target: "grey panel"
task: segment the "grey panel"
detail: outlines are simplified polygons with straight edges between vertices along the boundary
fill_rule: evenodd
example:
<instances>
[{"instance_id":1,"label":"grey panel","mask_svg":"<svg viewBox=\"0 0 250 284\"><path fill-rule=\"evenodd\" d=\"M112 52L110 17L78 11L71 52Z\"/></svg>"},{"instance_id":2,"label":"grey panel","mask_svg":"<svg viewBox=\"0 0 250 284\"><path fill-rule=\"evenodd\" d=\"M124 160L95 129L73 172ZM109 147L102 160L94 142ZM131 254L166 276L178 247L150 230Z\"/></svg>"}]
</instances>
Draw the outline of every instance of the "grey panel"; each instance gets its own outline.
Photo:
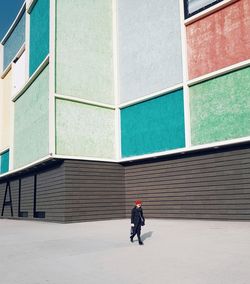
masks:
<instances>
[{"instance_id":1,"label":"grey panel","mask_svg":"<svg viewBox=\"0 0 250 284\"><path fill-rule=\"evenodd\" d=\"M126 102L175 85L182 82L182 64L181 41L181 30L179 6L179 2L175 0L158 0L157 2L148 0L118 0L118 13L119 55L119 74L121 102Z\"/></svg>"}]
</instances>

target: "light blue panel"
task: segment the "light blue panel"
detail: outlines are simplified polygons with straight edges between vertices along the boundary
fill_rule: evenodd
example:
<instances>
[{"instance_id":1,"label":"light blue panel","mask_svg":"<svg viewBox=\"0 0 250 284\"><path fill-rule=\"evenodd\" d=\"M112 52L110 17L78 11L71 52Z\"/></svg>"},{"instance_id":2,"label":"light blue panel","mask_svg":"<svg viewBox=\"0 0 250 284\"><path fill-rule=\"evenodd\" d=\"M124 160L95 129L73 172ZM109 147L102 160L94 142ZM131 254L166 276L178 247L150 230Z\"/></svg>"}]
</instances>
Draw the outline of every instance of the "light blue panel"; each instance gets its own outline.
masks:
<instances>
[{"instance_id":1,"label":"light blue panel","mask_svg":"<svg viewBox=\"0 0 250 284\"><path fill-rule=\"evenodd\" d=\"M30 77L33 73L39 66L49 53L49 0L38 0L31 12L30 17L30 62L29 71Z\"/></svg>"},{"instance_id":2,"label":"light blue panel","mask_svg":"<svg viewBox=\"0 0 250 284\"><path fill-rule=\"evenodd\" d=\"M121 125L122 147L122 157L146 154L179 148L185 147L184 111L183 96L183 91L180 90L175 92L128 107L121 110Z\"/></svg>"},{"instance_id":3,"label":"light blue panel","mask_svg":"<svg viewBox=\"0 0 250 284\"><path fill-rule=\"evenodd\" d=\"M121 102L124 102L135 99L172 86L182 82L182 59L181 36L181 28L179 6L179 1L173 0L160 0L156 1L144 0L118 0L118 23L119 45L119 73Z\"/></svg>"},{"instance_id":4,"label":"light blue panel","mask_svg":"<svg viewBox=\"0 0 250 284\"><path fill-rule=\"evenodd\" d=\"M3 68L5 69L11 62L24 43L25 41L25 13L24 13L13 31L10 36L4 44L4 61Z\"/></svg>"},{"instance_id":5,"label":"light blue panel","mask_svg":"<svg viewBox=\"0 0 250 284\"><path fill-rule=\"evenodd\" d=\"M2 154L1 155L0 160L0 164L1 174L7 172L8 172L9 168L9 150L7 151Z\"/></svg>"}]
</instances>

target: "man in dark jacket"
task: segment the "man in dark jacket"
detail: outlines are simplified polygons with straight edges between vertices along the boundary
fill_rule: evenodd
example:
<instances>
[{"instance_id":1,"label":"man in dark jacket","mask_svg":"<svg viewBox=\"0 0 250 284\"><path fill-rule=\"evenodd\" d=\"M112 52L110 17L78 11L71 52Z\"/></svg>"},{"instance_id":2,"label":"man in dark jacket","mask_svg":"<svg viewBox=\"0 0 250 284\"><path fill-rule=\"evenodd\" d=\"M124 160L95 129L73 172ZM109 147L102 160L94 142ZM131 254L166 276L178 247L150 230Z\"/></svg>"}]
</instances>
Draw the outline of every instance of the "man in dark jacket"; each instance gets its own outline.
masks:
<instances>
[{"instance_id":1,"label":"man in dark jacket","mask_svg":"<svg viewBox=\"0 0 250 284\"><path fill-rule=\"evenodd\" d=\"M139 243L139 245L143 245L143 243L140 236L141 232L141 226L144 226L145 222L144 216L143 215L143 211L141 207L142 203L140 200L136 200L135 203L136 206L132 209L131 214L131 227L132 227L130 239L132 243L135 235L137 235Z\"/></svg>"}]
</instances>

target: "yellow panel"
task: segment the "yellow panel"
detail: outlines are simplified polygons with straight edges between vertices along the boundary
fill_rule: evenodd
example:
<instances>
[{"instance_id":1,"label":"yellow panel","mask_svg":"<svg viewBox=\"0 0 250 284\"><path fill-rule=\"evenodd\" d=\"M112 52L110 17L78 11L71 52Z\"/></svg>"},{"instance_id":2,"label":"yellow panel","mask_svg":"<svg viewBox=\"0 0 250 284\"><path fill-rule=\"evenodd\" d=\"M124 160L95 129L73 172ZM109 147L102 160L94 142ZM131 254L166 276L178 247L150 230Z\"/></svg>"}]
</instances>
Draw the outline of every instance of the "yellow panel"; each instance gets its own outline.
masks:
<instances>
[{"instance_id":1,"label":"yellow panel","mask_svg":"<svg viewBox=\"0 0 250 284\"><path fill-rule=\"evenodd\" d=\"M0 129L0 152L10 146L10 107L12 87L12 71L11 69L7 75L6 75L4 79L1 79L0 94L1 99L0 100L0 114L1 118Z\"/></svg>"}]
</instances>

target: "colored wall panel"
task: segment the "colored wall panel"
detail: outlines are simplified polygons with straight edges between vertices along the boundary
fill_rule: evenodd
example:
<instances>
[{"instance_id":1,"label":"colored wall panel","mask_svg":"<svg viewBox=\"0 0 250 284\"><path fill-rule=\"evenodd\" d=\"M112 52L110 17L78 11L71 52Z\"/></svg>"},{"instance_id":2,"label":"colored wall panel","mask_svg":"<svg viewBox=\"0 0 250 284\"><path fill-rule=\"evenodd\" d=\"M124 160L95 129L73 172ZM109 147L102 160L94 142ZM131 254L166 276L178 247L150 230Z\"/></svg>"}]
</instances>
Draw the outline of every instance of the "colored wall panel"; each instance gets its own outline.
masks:
<instances>
[{"instance_id":1,"label":"colored wall panel","mask_svg":"<svg viewBox=\"0 0 250 284\"><path fill-rule=\"evenodd\" d=\"M4 44L4 59L3 68L5 69L11 62L25 41L25 13L24 13L13 31L7 40Z\"/></svg>"},{"instance_id":2,"label":"colored wall panel","mask_svg":"<svg viewBox=\"0 0 250 284\"><path fill-rule=\"evenodd\" d=\"M1 80L0 87L0 97L1 95L0 102L0 151L4 150L10 146L10 107L11 103L12 87L12 70L10 70L6 76L5 75L4 79L0 79Z\"/></svg>"},{"instance_id":3,"label":"colored wall panel","mask_svg":"<svg viewBox=\"0 0 250 284\"><path fill-rule=\"evenodd\" d=\"M182 82L182 64L181 41L181 30L179 6L179 2L175 0L158 0L156 5L155 1L127 0L118 0L118 14L119 58L119 74L121 103L131 100L162 90Z\"/></svg>"},{"instance_id":4,"label":"colored wall panel","mask_svg":"<svg viewBox=\"0 0 250 284\"><path fill-rule=\"evenodd\" d=\"M242 137L250 135L250 68L246 68L241 70L201 83L190 88L190 102L191 124L191 137L193 145L203 144Z\"/></svg>"},{"instance_id":5,"label":"colored wall panel","mask_svg":"<svg viewBox=\"0 0 250 284\"><path fill-rule=\"evenodd\" d=\"M45 156L48 155L49 133L48 111L49 105L49 67L47 66L27 90L15 103L14 132L14 167L16 168L25 165Z\"/></svg>"},{"instance_id":6,"label":"colored wall panel","mask_svg":"<svg viewBox=\"0 0 250 284\"><path fill-rule=\"evenodd\" d=\"M187 26L188 65L189 77L191 79L205 74L248 59L250 58L250 8L250 1L246 0L239 0L221 10L195 22Z\"/></svg>"},{"instance_id":7,"label":"colored wall panel","mask_svg":"<svg viewBox=\"0 0 250 284\"><path fill-rule=\"evenodd\" d=\"M113 84L113 62L112 23L112 0L106 0L86 1L78 0L61 0L57 2L57 13L56 52L56 92L63 95L72 96L105 103L114 103Z\"/></svg>"},{"instance_id":8,"label":"colored wall panel","mask_svg":"<svg viewBox=\"0 0 250 284\"><path fill-rule=\"evenodd\" d=\"M115 152L114 140L115 138L115 111L109 109L63 100L56 100L56 150L57 154L76 156L83 156L101 158L114 158Z\"/></svg>"},{"instance_id":9,"label":"colored wall panel","mask_svg":"<svg viewBox=\"0 0 250 284\"><path fill-rule=\"evenodd\" d=\"M0 149L2 149L2 140L3 124L3 119L2 110L3 106L2 108L3 104L3 81L4 80L0 79Z\"/></svg>"},{"instance_id":10,"label":"colored wall panel","mask_svg":"<svg viewBox=\"0 0 250 284\"><path fill-rule=\"evenodd\" d=\"M122 156L124 157L128 156L139 155L185 147L184 118L183 92L180 90L175 92L128 107L121 110L121 125L122 147Z\"/></svg>"},{"instance_id":11,"label":"colored wall panel","mask_svg":"<svg viewBox=\"0 0 250 284\"><path fill-rule=\"evenodd\" d=\"M49 4L50 0L38 0L31 12L30 17L30 44L29 71L30 77L33 73L39 66L49 53Z\"/></svg>"},{"instance_id":12,"label":"colored wall panel","mask_svg":"<svg viewBox=\"0 0 250 284\"><path fill-rule=\"evenodd\" d=\"M5 151L7 152L2 153L0 157L0 172L1 174L4 173L8 172L9 168L9 151Z\"/></svg>"},{"instance_id":13,"label":"colored wall panel","mask_svg":"<svg viewBox=\"0 0 250 284\"><path fill-rule=\"evenodd\" d=\"M12 66L13 71L13 75L12 94L14 95L24 86L26 78L26 50L21 56Z\"/></svg>"}]
</instances>

